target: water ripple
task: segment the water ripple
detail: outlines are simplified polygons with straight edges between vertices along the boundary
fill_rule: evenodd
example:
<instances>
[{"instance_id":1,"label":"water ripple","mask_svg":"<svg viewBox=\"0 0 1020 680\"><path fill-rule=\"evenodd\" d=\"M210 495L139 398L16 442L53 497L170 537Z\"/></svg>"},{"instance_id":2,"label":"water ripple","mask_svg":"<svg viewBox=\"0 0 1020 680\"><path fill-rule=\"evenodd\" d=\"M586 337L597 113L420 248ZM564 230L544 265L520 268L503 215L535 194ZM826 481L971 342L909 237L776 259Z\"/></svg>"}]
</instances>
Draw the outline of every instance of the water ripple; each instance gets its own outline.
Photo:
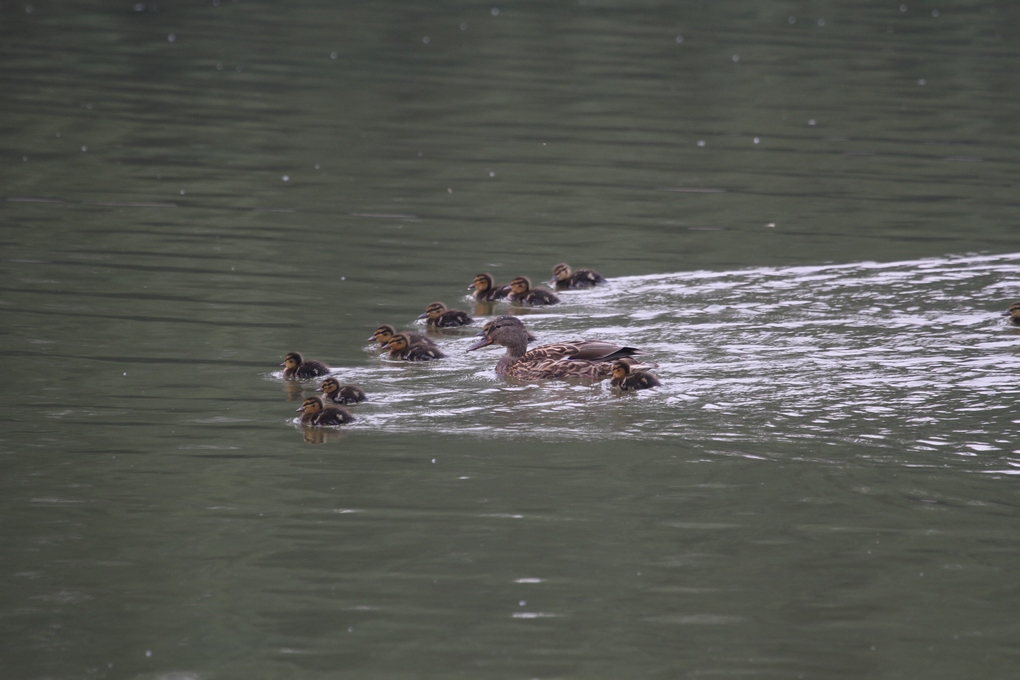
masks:
<instances>
[{"instance_id":1,"label":"water ripple","mask_svg":"<svg viewBox=\"0 0 1020 680\"><path fill-rule=\"evenodd\" d=\"M494 437L683 439L722 441L861 441L908 450L946 449L951 454L1001 451L994 438L1016 429L1009 419L1020 389L1014 378L1020 368L1020 332L999 316L1014 296L1020 297L1020 254L947 258L902 262L674 273L618 278L597 290L565 292L562 306L525 316L541 343L580 337L599 338L644 348L664 386L641 394L616 395L607 385L561 381L519 385L498 380L492 372L501 348L466 353L474 331L440 339L449 359L429 365L405 365L372 358L363 366L337 370L343 379L370 387L375 399L359 407L360 422L354 427L407 431L440 431ZM497 304L492 314L509 311Z\"/></svg>"}]
</instances>

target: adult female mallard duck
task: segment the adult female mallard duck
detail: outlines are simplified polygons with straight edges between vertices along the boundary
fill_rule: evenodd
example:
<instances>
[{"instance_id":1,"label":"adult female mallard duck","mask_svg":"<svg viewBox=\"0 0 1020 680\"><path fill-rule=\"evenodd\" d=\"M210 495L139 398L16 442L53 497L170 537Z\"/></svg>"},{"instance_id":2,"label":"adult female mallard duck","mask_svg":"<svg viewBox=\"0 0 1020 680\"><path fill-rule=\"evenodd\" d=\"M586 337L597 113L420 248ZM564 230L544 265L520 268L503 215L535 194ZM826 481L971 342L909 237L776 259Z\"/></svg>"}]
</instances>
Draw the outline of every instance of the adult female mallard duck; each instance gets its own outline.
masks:
<instances>
[{"instance_id":1,"label":"adult female mallard duck","mask_svg":"<svg viewBox=\"0 0 1020 680\"><path fill-rule=\"evenodd\" d=\"M285 357L285 361L280 365L284 367L283 376L287 378L308 379L328 375L330 371L329 367L321 362L309 360L304 360L301 354L297 352L290 352Z\"/></svg>"},{"instance_id":2,"label":"adult female mallard duck","mask_svg":"<svg viewBox=\"0 0 1020 680\"><path fill-rule=\"evenodd\" d=\"M482 302L499 300L507 297L510 292L510 287L507 285L497 287L492 276L488 272L475 275L472 285L467 288L473 291L472 295L476 301Z\"/></svg>"},{"instance_id":3,"label":"adult female mallard duck","mask_svg":"<svg viewBox=\"0 0 1020 680\"><path fill-rule=\"evenodd\" d=\"M547 290L531 288L530 280L527 277L521 276L512 280L509 286L511 290L507 297L510 301L535 306L539 306L556 304L560 302L559 298L553 293Z\"/></svg>"},{"instance_id":4,"label":"adult female mallard duck","mask_svg":"<svg viewBox=\"0 0 1020 680\"><path fill-rule=\"evenodd\" d=\"M1015 325L1020 325L1020 301L1014 303L1009 307L1007 311L1003 313L1003 316L1009 317L1011 322Z\"/></svg>"},{"instance_id":5,"label":"adult female mallard duck","mask_svg":"<svg viewBox=\"0 0 1020 680\"><path fill-rule=\"evenodd\" d=\"M646 371L633 369L631 362L623 360L613 361L611 372L611 386L626 391L648 389L662 385L657 377Z\"/></svg>"},{"instance_id":6,"label":"adult female mallard duck","mask_svg":"<svg viewBox=\"0 0 1020 680\"><path fill-rule=\"evenodd\" d=\"M386 324L377 328L368 340L369 342L373 341L377 341L381 350L392 338L397 333L393 326ZM434 341L424 334L416 332L405 331L404 333L412 344L425 344L431 347L439 348Z\"/></svg>"},{"instance_id":7,"label":"adult female mallard duck","mask_svg":"<svg viewBox=\"0 0 1020 680\"><path fill-rule=\"evenodd\" d=\"M443 358L447 356L437 348L421 343L412 343L406 333L399 333L392 337L385 347L389 350L388 357L395 360L416 361L429 361Z\"/></svg>"},{"instance_id":8,"label":"adult female mallard duck","mask_svg":"<svg viewBox=\"0 0 1020 680\"><path fill-rule=\"evenodd\" d=\"M316 396L305 398L301 407L295 410L303 413L300 419L301 424L319 426L336 426L352 422L355 418L345 409L334 407L325 407L323 400Z\"/></svg>"},{"instance_id":9,"label":"adult female mallard duck","mask_svg":"<svg viewBox=\"0 0 1020 680\"><path fill-rule=\"evenodd\" d=\"M367 400L366 395L362 388L354 385L342 385L336 378L327 378L321 385L317 391L322 392L324 401L348 405L358 403Z\"/></svg>"},{"instance_id":10,"label":"adult female mallard duck","mask_svg":"<svg viewBox=\"0 0 1020 680\"><path fill-rule=\"evenodd\" d=\"M419 319L427 319L428 326L441 327L457 327L470 324L474 321L467 313L460 310L447 309L445 305L441 302L433 302L427 306L425 312L418 316Z\"/></svg>"},{"instance_id":11,"label":"adult female mallard duck","mask_svg":"<svg viewBox=\"0 0 1020 680\"><path fill-rule=\"evenodd\" d=\"M576 378L603 379L611 374L613 360L641 353L637 348L625 347L602 341L580 340L545 345L527 350L527 331L521 322L513 316L498 317L488 324L484 336L466 351L471 351L493 344L501 344L508 349L496 366L496 374L501 377L525 380L535 380L555 378Z\"/></svg>"},{"instance_id":12,"label":"adult female mallard duck","mask_svg":"<svg viewBox=\"0 0 1020 680\"><path fill-rule=\"evenodd\" d=\"M585 269L571 270L570 266L566 263L558 263L553 268L553 278L549 283L555 286L556 290L577 289L588 288L607 281L602 275L595 271L590 269Z\"/></svg>"}]
</instances>

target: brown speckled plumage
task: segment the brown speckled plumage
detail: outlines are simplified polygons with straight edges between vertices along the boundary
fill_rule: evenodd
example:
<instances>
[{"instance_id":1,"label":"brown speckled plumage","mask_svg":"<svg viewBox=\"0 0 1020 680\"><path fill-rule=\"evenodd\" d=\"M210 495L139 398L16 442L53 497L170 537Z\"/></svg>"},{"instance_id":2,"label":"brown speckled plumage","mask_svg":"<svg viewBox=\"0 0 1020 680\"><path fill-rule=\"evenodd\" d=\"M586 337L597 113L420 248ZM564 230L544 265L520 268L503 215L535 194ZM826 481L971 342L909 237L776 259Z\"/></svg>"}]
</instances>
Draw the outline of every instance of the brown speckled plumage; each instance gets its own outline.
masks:
<instances>
[{"instance_id":1,"label":"brown speckled plumage","mask_svg":"<svg viewBox=\"0 0 1020 680\"><path fill-rule=\"evenodd\" d=\"M468 352L492 344L500 344L508 349L496 366L496 373L501 377L529 380L569 378L603 379L610 375L613 361L618 358L639 354L640 350L630 347L624 347L603 341L577 340L540 346L528 351L527 346L527 332L523 325L513 317L499 317L488 324L484 337L469 348Z\"/></svg>"}]
</instances>

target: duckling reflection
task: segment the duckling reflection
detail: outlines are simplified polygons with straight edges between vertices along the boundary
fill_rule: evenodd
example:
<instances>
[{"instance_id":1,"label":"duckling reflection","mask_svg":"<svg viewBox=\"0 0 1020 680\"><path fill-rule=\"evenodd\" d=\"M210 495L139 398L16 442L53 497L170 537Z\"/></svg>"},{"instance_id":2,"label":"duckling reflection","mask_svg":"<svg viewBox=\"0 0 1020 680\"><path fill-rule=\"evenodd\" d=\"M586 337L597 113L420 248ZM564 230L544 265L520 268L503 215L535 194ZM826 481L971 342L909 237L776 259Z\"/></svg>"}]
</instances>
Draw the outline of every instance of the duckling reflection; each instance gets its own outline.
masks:
<instances>
[{"instance_id":1,"label":"duckling reflection","mask_svg":"<svg viewBox=\"0 0 1020 680\"><path fill-rule=\"evenodd\" d=\"M652 388L662 385L657 377L647 371L634 369L630 361L618 360L613 362L611 373L611 386L624 391L634 391Z\"/></svg>"},{"instance_id":2,"label":"duckling reflection","mask_svg":"<svg viewBox=\"0 0 1020 680\"><path fill-rule=\"evenodd\" d=\"M338 426L355 421L354 417L344 409L336 407L325 407L323 400L316 396L306 398L301 407L295 410L303 413L299 420L303 425L322 426Z\"/></svg>"},{"instance_id":3,"label":"duckling reflection","mask_svg":"<svg viewBox=\"0 0 1020 680\"><path fill-rule=\"evenodd\" d=\"M625 347L602 341L581 340L543 345L528 351L527 346L527 331L518 319L508 315L493 320L488 326L484 337L466 350L471 351L496 343L508 348L495 367L496 374L501 377L528 380L571 378L602 379L611 376L613 360L642 353L637 348Z\"/></svg>"},{"instance_id":4,"label":"duckling reflection","mask_svg":"<svg viewBox=\"0 0 1020 680\"><path fill-rule=\"evenodd\" d=\"M301 354L297 352L290 352L285 357L285 361L280 365L284 367L283 376L287 378L308 379L328 375L330 370L328 366L321 362L310 360L304 360Z\"/></svg>"},{"instance_id":5,"label":"duckling reflection","mask_svg":"<svg viewBox=\"0 0 1020 680\"><path fill-rule=\"evenodd\" d=\"M470 324L474 321L467 313L460 310L449 309L441 302L433 302L427 306L426 311L417 318L422 319L427 319L427 325L440 328L458 327Z\"/></svg>"},{"instance_id":6,"label":"duckling reflection","mask_svg":"<svg viewBox=\"0 0 1020 680\"><path fill-rule=\"evenodd\" d=\"M521 276L513 279L509 285L511 290L507 297L508 300L526 305L537 306L552 305L560 302L559 298L553 293L547 290L531 288L531 282L527 277Z\"/></svg>"},{"instance_id":7,"label":"duckling reflection","mask_svg":"<svg viewBox=\"0 0 1020 680\"><path fill-rule=\"evenodd\" d=\"M374 341L378 342L380 350L384 347L396 333L395 327L385 324L376 329L368 340L369 342ZM438 348L435 342L425 334L417 332L404 331L410 342L417 344L425 344L429 346Z\"/></svg>"},{"instance_id":8,"label":"duckling reflection","mask_svg":"<svg viewBox=\"0 0 1020 680\"><path fill-rule=\"evenodd\" d=\"M483 302L487 301L489 302L506 298L510 291L510 287L507 285L497 287L492 276L486 272L475 275L472 285L467 288L474 291L472 295L476 301Z\"/></svg>"},{"instance_id":9,"label":"duckling reflection","mask_svg":"<svg viewBox=\"0 0 1020 680\"><path fill-rule=\"evenodd\" d=\"M570 266L566 263L558 263L553 268L553 278L549 283L554 285L557 290L576 289L589 288L607 281L600 273L590 269L585 269L571 270Z\"/></svg>"},{"instance_id":10,"label":"duckling reflection","mask_svg":"<svg viewBox=\"0 0 1020 680\"><path fill-rule=\"evenodd\" d=\"M391 338L386 347L389 351L387 356L391 359L409 361L429 361L443 358L447 356L437 348L421 343L412 343L407 335L403 333L398 333Z\"/></svg>"},{"instance_id":11,"label":"duckling reflection","mask_svg":"<svg viewBox=\"0 0 1020 680\"><path fill-rule=\"evenodd\" d=\"M336 378L327 378L316 391L322 392L324 401L346 405L355 404L367 400L366 394L360 386L350 385L342 385Z\"/></svg>"},{"instance_id":12,"label":"duckling reflection","mask_svg":"<svg viewBox=\"0 0 1020 680\"><path fill-rule=\"evenodd\" d=\"M1012 303L1007 311L1003 313L1003 316L1009 317L1011 323L1020 327L1020 301Z\"/></svg>"}]
</instances>

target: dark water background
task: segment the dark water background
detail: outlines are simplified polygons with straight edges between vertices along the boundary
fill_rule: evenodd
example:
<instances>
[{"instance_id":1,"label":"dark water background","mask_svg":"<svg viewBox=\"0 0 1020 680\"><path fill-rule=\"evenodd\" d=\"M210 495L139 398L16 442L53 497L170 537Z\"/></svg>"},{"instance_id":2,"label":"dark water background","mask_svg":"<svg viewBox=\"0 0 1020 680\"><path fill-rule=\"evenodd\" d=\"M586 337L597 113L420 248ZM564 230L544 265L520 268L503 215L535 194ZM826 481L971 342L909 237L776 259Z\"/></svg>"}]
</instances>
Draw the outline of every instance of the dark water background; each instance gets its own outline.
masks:
<instances>
[{"instance_id":1,"label":"dark water background","mask_svg":"<svg viewBox=\"0 0 1020 680\"><path fill-rule=\"evenodd\" d=\"M32 2L0 4L0 347L6 368L0 390L0 676L15 678L657 678L704 677L904 678L1020 678L1019 332L998 315L1020 295L1020 90L1016 86L1020 13L1012 3L746 2L283 3L212 1L191 3ZM478 271L544 280L557 261L598 268L612 283L523 317L542 342L592 336L644 347L664 384L661 390L619 397L604 384L507 385L491 372L500 350L464 353L473 331L447 331L438 337L450 359L423 367L384 362L363 341L380 322L405 327L434 299L488 317L508 307L475 308L464 290ZM303 431L292 422L296 406L316 385L284 385L276 365L293 349L327 362L370 394L345 431Z\"/></svg>"}]
</instances>

